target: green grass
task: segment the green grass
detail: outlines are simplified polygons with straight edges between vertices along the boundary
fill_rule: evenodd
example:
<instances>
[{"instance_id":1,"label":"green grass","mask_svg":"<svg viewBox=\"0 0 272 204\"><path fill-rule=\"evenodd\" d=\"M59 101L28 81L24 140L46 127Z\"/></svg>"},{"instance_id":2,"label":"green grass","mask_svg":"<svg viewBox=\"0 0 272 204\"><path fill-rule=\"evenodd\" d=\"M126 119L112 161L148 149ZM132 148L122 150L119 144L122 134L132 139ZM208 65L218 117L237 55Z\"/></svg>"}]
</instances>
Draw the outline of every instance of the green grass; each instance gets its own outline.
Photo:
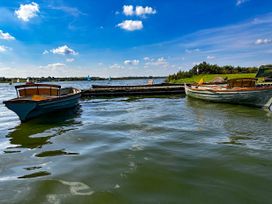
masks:
<instances>
[{"instance_id":1,"label":"green grass","mask_svg":"<svg viewBox=\"0 0 272 204\"><path fill-rule=\"evenodd\" d=\"M247 73L245 74L203 74L194 76L190 78L187 78L175 80L170 81L170 83L190 83L199 82L201 79L202 77L204 80L204 82L208 82L213 80L216 77L221 77L223 78L228 77L228 79L241 78L253 78L257 75L254 73Z\"/></svg>"}]
</instances>

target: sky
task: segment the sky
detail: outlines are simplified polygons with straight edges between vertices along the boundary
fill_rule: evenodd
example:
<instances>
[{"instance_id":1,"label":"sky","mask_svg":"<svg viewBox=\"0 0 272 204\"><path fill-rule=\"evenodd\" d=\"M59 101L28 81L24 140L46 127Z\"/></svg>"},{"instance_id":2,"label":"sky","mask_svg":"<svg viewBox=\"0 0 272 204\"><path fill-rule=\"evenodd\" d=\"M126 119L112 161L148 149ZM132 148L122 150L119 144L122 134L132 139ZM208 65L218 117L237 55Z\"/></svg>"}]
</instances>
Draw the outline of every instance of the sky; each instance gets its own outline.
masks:
<instances>
[{"instance_id":1,"label":"sky","mask_svg":"<svg viewBox=\"0 0 272 204\"><path fill-rule=\"evenodd\" d=\"M272 63L272 0L131 0L31 0L0 0L0 77L43 77L52 76L59 77L74 76L83 77L88 75L102 77L147 76L165 76L181 70L188 70L195 65L205 61L211 64L241 66L257 66Z\"/></svg>"}]
</instances>

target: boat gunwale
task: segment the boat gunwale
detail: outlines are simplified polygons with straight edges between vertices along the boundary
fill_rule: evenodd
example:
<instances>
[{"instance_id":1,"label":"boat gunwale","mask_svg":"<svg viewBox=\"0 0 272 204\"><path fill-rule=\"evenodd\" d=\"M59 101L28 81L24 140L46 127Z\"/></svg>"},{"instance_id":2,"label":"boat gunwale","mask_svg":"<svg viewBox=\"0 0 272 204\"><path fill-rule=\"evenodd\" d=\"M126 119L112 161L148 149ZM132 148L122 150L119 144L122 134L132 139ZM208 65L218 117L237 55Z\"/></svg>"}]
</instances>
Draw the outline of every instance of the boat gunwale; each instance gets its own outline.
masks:
<instances>
[{"instance_id":1,"label":"boat gunwale","mask_svg":"<svg viewBox=\"0 0 272 204\"><path fill-rule=\"evenodd\" d=\"M226 90L214 89L215 88L211 89L204 89L194 88L186 85L186 88L193 91L202 92L207 92L207 91L215 93L235 93L244 92L261 91L272 90L272 86L270 87L258 87L246 88L238 87L230 89L227 88Z\"/></svg>"},{"instance_id":2,"label":"boat gunwale","mask_svg":"<svg viewBox=\"0 0 272 204\"><path fill-rule=\"evenodd\" d=\"M59 88L60 90L61 86L60 85L52 84L39 84L33 83L35 84L27 84L19 85L15 86L15 89L25 88L32 87L50 87Z\"/></svg>"}]
</instances>

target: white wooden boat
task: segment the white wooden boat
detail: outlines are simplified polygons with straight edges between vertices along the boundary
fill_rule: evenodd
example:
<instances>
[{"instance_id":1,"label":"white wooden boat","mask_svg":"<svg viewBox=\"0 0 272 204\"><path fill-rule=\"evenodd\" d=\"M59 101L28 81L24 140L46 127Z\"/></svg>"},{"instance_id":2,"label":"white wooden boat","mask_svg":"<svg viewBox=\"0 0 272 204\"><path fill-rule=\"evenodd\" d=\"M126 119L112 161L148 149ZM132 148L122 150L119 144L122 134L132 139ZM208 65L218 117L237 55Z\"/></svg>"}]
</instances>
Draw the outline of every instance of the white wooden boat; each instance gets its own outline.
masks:
<instances>
[{"instance_id":1,"label":"white wooden boat","mask_svg":"<svg viewBox=\"0 0 272 204\"><path fill-rule=\"evenodd\" d=\"M185 91L187 96L194 98L214 102L225 103L229 103L253 106L259 107L263 107L272 109L271 105L272 103L272 86L258 85L256 83L256 79L234 79L228 81L228 84L222 85L185 85Z\"/></svg>"}]
</instances>

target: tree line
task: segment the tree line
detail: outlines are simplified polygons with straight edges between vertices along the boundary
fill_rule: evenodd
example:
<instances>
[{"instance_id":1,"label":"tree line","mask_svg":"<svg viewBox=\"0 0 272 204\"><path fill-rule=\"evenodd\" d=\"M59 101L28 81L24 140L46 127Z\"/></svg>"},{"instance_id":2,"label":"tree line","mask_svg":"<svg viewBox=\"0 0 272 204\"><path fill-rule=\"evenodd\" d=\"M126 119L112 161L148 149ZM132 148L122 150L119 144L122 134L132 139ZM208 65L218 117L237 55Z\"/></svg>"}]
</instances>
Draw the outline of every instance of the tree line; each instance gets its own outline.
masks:
<instances>
[{"instance_id":1,"label":"tree line","mask_svg":"<svg viewBox=\"0 0 272 204\"><path fill-rule=\"evenodd\" d=\"M194 66L193 68L188 71L180 71L172 75L170 75L167 77L167 81L176 80L180 79L193 77L194 75L201 74L232 74L251 73L255 73L259 70L258 69L257 67L241 67L239 66L235 67L230 65L220 66L216 64L210 64L204 61L204 62Z\"/></svg>"}]
</instances>

